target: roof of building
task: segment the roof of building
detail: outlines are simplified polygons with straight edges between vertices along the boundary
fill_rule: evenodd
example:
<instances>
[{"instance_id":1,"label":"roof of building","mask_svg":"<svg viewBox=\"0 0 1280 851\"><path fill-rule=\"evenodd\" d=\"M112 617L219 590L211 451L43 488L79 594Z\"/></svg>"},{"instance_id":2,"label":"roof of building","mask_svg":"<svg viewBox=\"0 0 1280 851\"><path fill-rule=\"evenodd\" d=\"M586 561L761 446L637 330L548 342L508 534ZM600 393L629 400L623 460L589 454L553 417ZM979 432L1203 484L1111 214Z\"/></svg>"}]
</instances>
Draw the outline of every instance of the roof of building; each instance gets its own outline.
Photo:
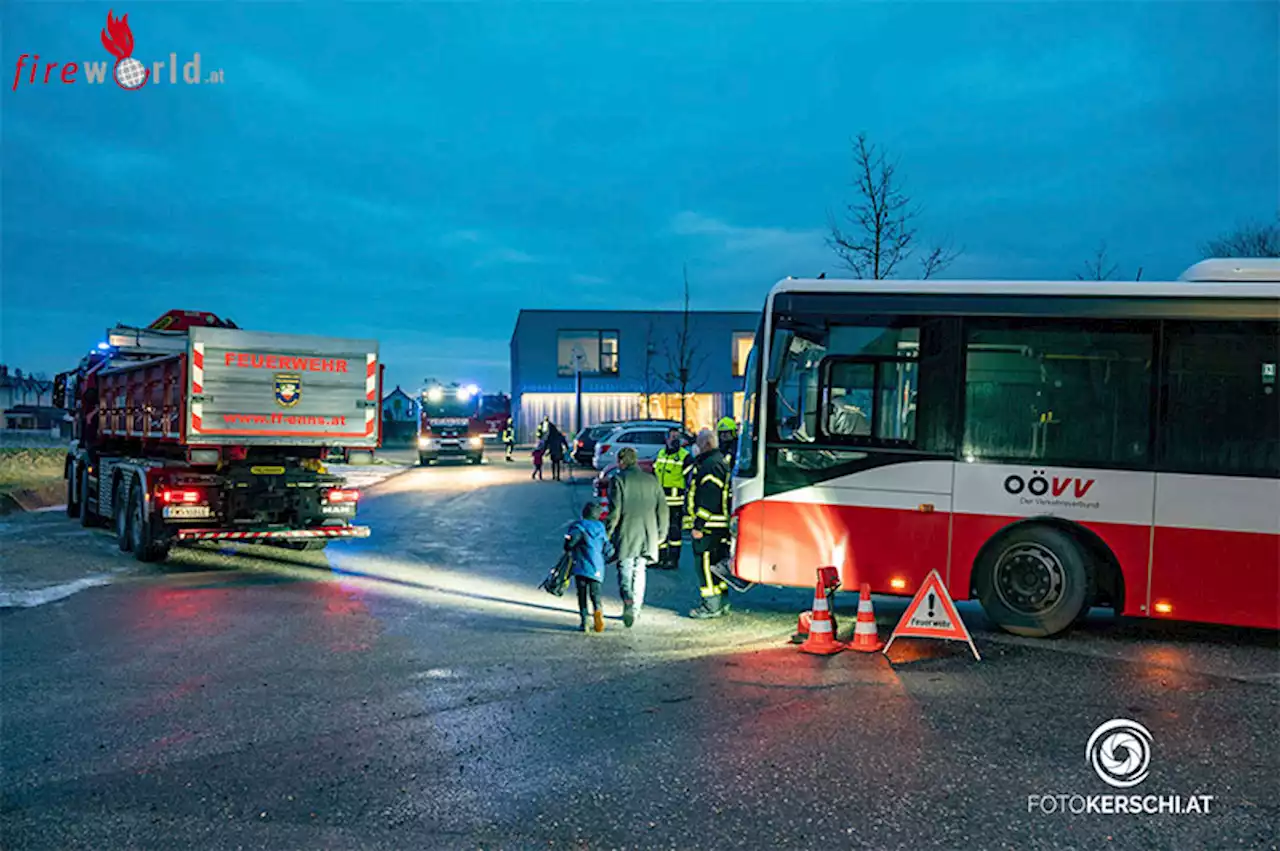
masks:
<instances>
[{"instance_id":1,"label":"roof of building","mask_svg":"<svg viewBox=\"0 0 1280 851\"><path fill-rule=\"evenodd\" d=\"M521 324L526 315L561 315L567 317L576 317L585 321L589 318L619 315L647 316L670 318L676 318L684 313L680 310L651 310L629 309L587 308L582 309L520 309L513 331L513 339L519 332ZM715 310L690 310L689 315L699 317L719 317L740 319L747 323L742 330L754 330L759 320L760 311L756 310L735 311Z\"/></svg>"}]
</instances>

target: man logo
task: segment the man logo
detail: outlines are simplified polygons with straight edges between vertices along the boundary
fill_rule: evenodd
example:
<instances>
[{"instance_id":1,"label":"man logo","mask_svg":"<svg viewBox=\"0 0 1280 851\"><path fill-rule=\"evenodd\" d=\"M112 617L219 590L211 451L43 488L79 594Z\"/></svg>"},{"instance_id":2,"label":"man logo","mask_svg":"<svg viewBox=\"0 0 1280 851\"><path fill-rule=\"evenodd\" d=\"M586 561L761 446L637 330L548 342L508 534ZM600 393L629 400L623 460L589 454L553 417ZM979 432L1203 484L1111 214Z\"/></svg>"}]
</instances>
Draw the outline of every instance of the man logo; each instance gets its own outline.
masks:
<instances>
[{"instance_id":1,"label":"man logo","mask_svg":"<svg viewBox=\"0 0 1280 851\"><path fill-rule=\"evenodd\" d=\"M1131 788L1141 783L1148 777L1151 752L1152 734L1142 725L1129 719L1114 719L1099 726L1091 735L1086 746L1086 758L1100 778L1111 786L1119 788Z\"/></svg>"},{"instance_id":2,"label":"man logo","mask_svg":"<svg viewBox=\"0 0 1280 851\"><path fill-rule=\"evenodd\" d=\"M277 403L283 407L289 408L295 406L300 399L301 389L300 374L281 374L274 375L275 395Z\"/></svg>"}]
</instances>

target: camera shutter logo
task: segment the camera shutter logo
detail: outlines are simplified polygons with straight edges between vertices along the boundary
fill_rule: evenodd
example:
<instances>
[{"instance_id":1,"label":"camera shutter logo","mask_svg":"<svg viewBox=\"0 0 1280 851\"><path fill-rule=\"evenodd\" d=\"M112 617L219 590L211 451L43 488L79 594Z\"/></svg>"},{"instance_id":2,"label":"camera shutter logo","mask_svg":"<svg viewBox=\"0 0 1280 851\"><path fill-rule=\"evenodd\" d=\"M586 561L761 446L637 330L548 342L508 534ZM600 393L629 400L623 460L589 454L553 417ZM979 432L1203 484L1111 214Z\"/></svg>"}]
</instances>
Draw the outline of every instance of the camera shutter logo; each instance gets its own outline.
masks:
<instances>
[{"instance_id":1,"label":"camera shutter logo","mask_svg":"<svg viewBox=\"0 0 1280 851\"><path fill-rule=\"evenodd\" d=\"M1143 782L1148 777L1151 752L1152 734L1142 725L1129 719L1114 719L1099 726L1091 735L1086 746L1086 758L1100 778L1111 786L1119 788L1131 788Z\"/></svg>"}]
</instances>

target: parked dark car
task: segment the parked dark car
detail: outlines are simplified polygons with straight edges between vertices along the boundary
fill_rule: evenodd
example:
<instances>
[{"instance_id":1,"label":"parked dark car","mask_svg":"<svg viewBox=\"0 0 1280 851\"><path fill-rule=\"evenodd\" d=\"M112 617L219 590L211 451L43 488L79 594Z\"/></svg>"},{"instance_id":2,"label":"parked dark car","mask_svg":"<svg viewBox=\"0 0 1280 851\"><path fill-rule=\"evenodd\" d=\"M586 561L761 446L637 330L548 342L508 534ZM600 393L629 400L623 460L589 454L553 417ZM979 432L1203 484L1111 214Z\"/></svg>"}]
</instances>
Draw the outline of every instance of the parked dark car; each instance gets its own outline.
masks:
<instances>
[{"instance_id":1,"label":"parked dark car","mask_svg":"<svg viewBox=\"0 0 1280 851\"><path fill-rule=\"evenodd\" d=\"M576 437L571 448L571 455L574 463L580 466L591 467L593 463L595 445L600 438L608 434L620 426L630 424L649 424L676 429L684 431L678 422L671 420L660 420L641 419L637 420L625 420L607 421L583 428Z\"/></svg>"}]
</instances>

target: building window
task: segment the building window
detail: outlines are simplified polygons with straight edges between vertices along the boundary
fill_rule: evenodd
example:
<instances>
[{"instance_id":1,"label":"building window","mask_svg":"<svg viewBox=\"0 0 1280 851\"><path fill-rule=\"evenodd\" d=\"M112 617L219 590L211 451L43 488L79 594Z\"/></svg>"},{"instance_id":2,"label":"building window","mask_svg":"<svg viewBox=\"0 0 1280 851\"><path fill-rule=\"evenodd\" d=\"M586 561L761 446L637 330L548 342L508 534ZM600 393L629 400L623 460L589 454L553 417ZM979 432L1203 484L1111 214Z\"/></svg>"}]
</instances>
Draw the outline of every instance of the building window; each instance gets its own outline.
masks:
<instances>
[{"instance_id":1,"label":"building window","mask_svg":"<svg viewBox=\"0 0 1280 851\"><path fill-rule=\"evenodd\" d=\"M617 375L619 367L619 333L614 330L563 330L558 332L557 351L557 371L559 376L573 376L579 368L584 375Z\"/></svg>"},{"instance_id":2,"label":"building window","mask_svg":"<svg viewBox=\"0 0 1280 851\"><path fill-rule=\"evenodd\" d=\"M1277 384L1277 362L1280 358L1280 324L1270 322L1194 323L1169 321L1165 327L1168 373L1163 429L1162 469L1178 472L1225 475L1280 477L1280 388Z\"/></svg>"},{"instance_id":3,"label":"building window","mask_svg":"<svg viewBox=\"0 0 1280 851\"><path fill-rule=\"evenodd\" d=\"M732 363L732 373L735 378L744 376L749 355L754 345L754 332L733 332Z\"/></svg>"},{"instance_id":4,"label":"building window","mask_svg":"<svg viewBox=\"0 0 1280 851\"><path fill-rule=\"evenodd\" d=\"M1152 376L1153 328L1134 322L1091 322L1076 320L1019 322L982 321L969 324L966 343L964 455L987 459L1033 461L1073 466L1146 466L1148 460Z\"/></svg>"}]
</instances>

